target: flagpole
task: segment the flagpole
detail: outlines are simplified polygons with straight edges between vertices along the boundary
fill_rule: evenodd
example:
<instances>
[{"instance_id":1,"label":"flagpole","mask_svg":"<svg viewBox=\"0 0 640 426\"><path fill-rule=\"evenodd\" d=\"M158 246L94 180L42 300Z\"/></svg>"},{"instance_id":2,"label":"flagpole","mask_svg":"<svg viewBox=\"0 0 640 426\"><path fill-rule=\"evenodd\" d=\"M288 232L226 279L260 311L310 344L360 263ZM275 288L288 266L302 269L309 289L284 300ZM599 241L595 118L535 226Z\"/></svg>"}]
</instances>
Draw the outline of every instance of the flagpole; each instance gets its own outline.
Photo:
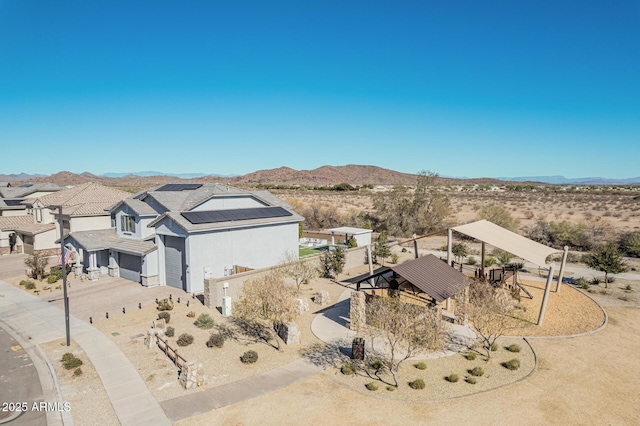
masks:
<instances>
[{"instance_id":1,"label":"flagpole","mask_svg":"<svg viewBox=\"0 0 640 426\"><path fill-rule=\"evenodd\" d=\"M58 219L60 228L61 264L62 268L63 290L65 317L66 339L66 346L70 346L70 337L69 314L69 302L67 294L67 280L66 265L64 239L64 231L62 213L62 206L57 206L59 215Z\"/></svg>"}]
</instances>

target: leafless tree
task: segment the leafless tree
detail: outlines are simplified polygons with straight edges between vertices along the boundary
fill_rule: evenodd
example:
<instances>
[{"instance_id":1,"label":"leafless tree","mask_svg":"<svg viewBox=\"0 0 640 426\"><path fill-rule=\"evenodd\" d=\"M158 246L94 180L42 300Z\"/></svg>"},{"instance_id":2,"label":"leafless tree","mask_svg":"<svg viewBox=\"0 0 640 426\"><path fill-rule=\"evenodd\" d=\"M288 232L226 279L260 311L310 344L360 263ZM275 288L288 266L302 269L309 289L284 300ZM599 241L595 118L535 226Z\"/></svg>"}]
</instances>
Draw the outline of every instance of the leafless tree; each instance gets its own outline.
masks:
<instances>
[{"instance_id":1,"label":"leafless tree","mask_svg":"<svg viewBox=\"0 0 640 426\"><path fill-rule=\"evenodd\" d=\"M522 320L517 316L515 307L517 302L507 289L495 288L489 283L482 281L472 283L468 290L468 298L463 291L456 299L456 315L466 315L490 359L491 355L491 348L498 338L504 335L507 331L520 325Z\"/></svg>"},{"instance_id":2,"label":"leafless tree","mask_svg":"<svg viewBox=\"0 0 640 426\"><path fill-rule=\"evenodd\" d=\"M281 265L281 269L284 275L294 280L297 288L297 292L299 295L301 285L308 282L317 276L317 267L310 262L302 259L294 252L287 251L284 256Z\"/></svg>"},{"instance_id":3,"label":"leafless tree","mask_svg":"<svg viewBox=\"0 0 640 426\"><path fill-rule=\"evenodd\" d=\"M47 258L37 253L28 256L24 261L25 265L30 269L30 277L35 279L42 280L45 274L45 270L48 262Z\"/></svg>"},{"instance_id":4,"label":"leafless tree","mask_svg":"<svg viewBox=\"0 0 640 426\"><path fill-rule=\"evenodd\" d=\"M234 315L249 324L253 323L260 324L269 329L272 337L276 343L275 348L280 350L280 342L275 329L282 323L293 321L299 314L295 303L296 289L286 284L280 271L275 271L262 277L244 282L239 301L234 303Z\"/></svg>"},{"instance_id":5,"label":"leafless tree","mask_svg":"<svg viewBox=\"0 0 640 426\"><path fill-rule=\"evenodd\" d=\"M448 332L446 325L440 320L436 311L427 307L404 303L397 297L374 297L366 306L366 324L361 332L371 337L372 341L380 340L384 343L385 349L381 355L381 361L392 375L396 387L399 385L397 375L401 364L408 359L422 352L440 350L444 347L445 339Z\"/></svg>"}]
</instances>

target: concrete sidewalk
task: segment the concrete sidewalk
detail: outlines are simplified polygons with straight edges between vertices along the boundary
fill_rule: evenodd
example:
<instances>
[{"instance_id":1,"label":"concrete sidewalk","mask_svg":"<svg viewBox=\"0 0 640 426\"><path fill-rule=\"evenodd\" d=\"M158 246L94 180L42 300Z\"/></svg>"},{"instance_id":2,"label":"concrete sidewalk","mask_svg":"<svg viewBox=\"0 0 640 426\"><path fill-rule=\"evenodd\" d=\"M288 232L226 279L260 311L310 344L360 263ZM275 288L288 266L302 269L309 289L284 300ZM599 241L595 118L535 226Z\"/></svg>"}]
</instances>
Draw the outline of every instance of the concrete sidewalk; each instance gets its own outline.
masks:
<instances>
[{"instance_id":1,"label":"concrete sidewalk","mask_svg":"<svg viewBox=\"0 0 640 426\"><path fill-rule=\"evenodd\" d=\"M137 371L126 357L110 339L88 324L70 315L71 337L80 345L96 369L121 425L170 425L169 420L140 377ZM39 344L65 337L64 311L43 301L32 295L5 282L0 281L0 314L4 322L8 324L26 340Z\"/></svg>"}]
</instances>

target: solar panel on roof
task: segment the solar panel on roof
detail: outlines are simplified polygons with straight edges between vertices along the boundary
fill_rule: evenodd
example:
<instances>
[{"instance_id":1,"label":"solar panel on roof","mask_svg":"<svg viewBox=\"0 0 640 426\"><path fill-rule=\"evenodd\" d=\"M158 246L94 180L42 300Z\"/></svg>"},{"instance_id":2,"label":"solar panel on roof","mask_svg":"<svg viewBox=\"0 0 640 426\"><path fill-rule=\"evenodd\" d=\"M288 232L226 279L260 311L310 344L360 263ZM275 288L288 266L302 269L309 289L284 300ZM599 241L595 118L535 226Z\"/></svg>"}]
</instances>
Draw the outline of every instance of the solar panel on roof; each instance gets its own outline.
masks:
<instances>
[{"instance_id":1,"label":"solar panel on roof","mask_svg":"<svg viewBox=\"0 0 640 426\"><path fill-rule=\"evenodd\" d=\"M194 190L199 188L203 185L201 184L167 184L155 190L158 191L175 191Z\"/></svg>"},{"instance_id":2,"label":"solar panel on roof","mask_svg":"<svg viewBox=\"0 0 640 426\"><path fill-rule=\"evenodd\" d=\"M21 205L22 199L3 199L4 203L8 206L17 206Z\"/></svg>"},{"instance_id":3,"label":"solar panel on roof","mask_svg":"<svg viewBox=\"0 0 640 426\"><path fill-rule=\"evenodd\" d=\"M180 214L191 223L194 224L214 223L230 221L237 221L281 217L291 216L294 214L281 207L263 207L259 208L252 208L203 211L184 212Z\"/></svg>"},{"instance_id":4,"label":"solar panel on roof","mask_svg":"<svg viewBox=\"0 0 640 426\"><path fill-rule=\"evenodd\" d=\"M25 184L20 185L17 187L23 188L27 188L33 186L33 184L27 183Z\"/></svg>"}]
</instances>

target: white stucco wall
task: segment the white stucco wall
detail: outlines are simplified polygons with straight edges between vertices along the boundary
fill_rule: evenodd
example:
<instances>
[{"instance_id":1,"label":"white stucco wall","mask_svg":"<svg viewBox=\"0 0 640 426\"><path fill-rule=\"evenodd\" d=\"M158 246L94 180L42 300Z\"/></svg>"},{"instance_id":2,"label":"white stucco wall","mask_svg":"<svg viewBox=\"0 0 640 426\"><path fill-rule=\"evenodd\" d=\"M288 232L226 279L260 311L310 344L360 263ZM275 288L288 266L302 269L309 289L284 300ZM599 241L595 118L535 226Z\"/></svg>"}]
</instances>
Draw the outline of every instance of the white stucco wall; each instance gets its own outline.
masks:
<instances>
[{"instance_id":1,"label":"white stucco wall","mask_svg":"<svg viewBox=\"0 0 640 426\"><path fill-rule=\"evenodd\" d=\"M34 250L41 250L50 249L54 248L59 247L59 243L55 242L57 238L57 234L56 228L48 231L37 234L34 237Z\"/></svg>"},{"instance_id":2,"label":"white stucco wall","mask_svg":"<svg viewBox=\"0 0 640 426\"><path fill-rule=\"evenodd\" d=\"M142 275L147 276L158 276L158 251L156 250L150 253L149 253L143 257L142 262Z\"/></svg>"},{"instance_id":3,"label":"white stucco wall","mask_svg":"<svg viewBox=\"0 0 640 426\"><path fill-rule=\"evenodd\" d=\"M115 212L115 218L117 234L121 237L139 239L144 239L149 236L154 234L154 228L149 228L147 225L153 221L156 217L141 217L127 206L123 205L118 208ZM135 232L132 233L128 232L123 232L121 218L124 215L130 216L134 217L136 223L135 228Z\"/></svg>"},{"instance_id":4,"label":"white stucco wall","mask_svg":"<svg viewBox=\"0 0 640 426\"><path fill-rule=\"evenodd\" d=\"M248 195L244 196L217 196L191 209L191 211L221 210L226 209L248 208L255 207L264 207L269 205L260 201L253 197Z\"/></svg>"},{"instance_id":5,"label":"white stucco wall","mask_svg":"<svg viewBox=\"0 0 640 426\"><path fill-rule=\"evenodd\" d=\"M72 217L70 221L70 232L86 231L95 230L109 229L111 225L110 215L104 216L96 216L76 217Z\"/></svg>"},{"instance_id":6,"label":"white stucco wall","mask_svg":"<svg viewBox=\"0 0 640 426\"><path fill-rule=\"evenodd\" d=\"M367 232L369 233L366 233L355 235L355 238L359 247L366 246L370 244L371 244L371 238L372 232Z\"/></svg>"},{"instance_id":7,"label":"white stucco wall","mask_svg":"<svg viewBox=\"0 0 640 426\"><path fill-rule=\"evenodd\" d=\"M188 272L187 277L187 291L194 293L202 292L204 288L204 267L210 267L215 278L224 276L224 268L238 265L256 269L275 265L281 262L284 255L288 250L297 254L299 248L297 223L275 225L227 230L189 235L186 242Z\"/></svg>"}]
</instances>

